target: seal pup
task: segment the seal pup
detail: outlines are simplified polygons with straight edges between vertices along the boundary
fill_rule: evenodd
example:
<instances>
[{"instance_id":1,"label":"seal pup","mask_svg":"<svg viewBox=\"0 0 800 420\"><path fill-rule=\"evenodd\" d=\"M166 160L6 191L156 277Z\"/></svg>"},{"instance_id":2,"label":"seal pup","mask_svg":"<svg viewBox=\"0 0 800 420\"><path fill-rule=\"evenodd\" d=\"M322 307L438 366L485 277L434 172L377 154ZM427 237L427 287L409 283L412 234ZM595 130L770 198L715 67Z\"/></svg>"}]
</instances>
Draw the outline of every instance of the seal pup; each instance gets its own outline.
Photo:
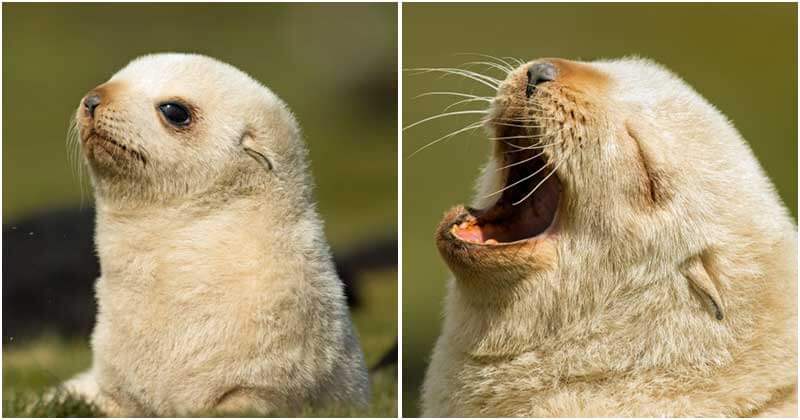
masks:
<instances>
[{"instance_id":1,"label":"seal pup","mask_svg":"<svg viewBox=\"0 0 800 420\"><path fill-rule=\"evenodd\" d=\"M673 73L649 60L632 58L589 63L547 58L514 66L494 62L508 72L504 81L464 72L497 88L484 122L492 142L490 158L478 182L478 196L473 207L458 206L447 212L436 233L437 248L453 274L445 301L445 318L422 389L422 415L434 417L685 416L796 416L797 369L796 324L797 228L748 146L730 122L715 108Z\"/></svg>"},{"instance_id":2,"label":"seal pup","mask_svg":"<svg viewBox=\"0 0 800 420\"><path fill-rule=\"evenodd\" d=\"M206 411L298 412L301 408L330 404L364 406L368 400L368 375L312 195L313 183L308 166L307 151L292 113L274 93L235 67L201 55L159 54L138 57L106 82L93 89L81 100L76 116L81 149L89 168L96 201L96 246L102 272L96 283L98 314L91 341L94 361L90 370L65 384L64 388L96 403L107 414L117 416L174 416Z\"/></svg>"}]
</instances>

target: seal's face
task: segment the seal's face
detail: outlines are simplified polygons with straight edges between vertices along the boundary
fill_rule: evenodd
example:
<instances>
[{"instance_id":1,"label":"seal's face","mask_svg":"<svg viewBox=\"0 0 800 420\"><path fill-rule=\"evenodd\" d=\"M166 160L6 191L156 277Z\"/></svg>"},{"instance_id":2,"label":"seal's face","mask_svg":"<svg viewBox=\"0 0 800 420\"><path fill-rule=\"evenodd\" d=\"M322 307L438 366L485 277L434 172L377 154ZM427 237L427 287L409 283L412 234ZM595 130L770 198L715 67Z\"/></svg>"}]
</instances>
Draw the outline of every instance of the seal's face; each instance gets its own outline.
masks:
<instances>
[{"instance_id":1,"label":"seal's face","mask_svg":"<svg viewBox=\"0 0 800 420\"><path fill-rule=\"evenodd\" d=\"M157 54L137 59L121 70L108 81L91 90L82 100L77 110L76 118L82 151L90 168L99 195L158 195L163 198L226 188L226 184L245 184L284 163L298 157L298 130L292 116L278 98L267 89L234 67L203 56L179 54Z\"/></svg>"},{"instance_id":2,"label":"seal's face","mask_svg":"<svg viewBox=\"0 0 800 420\"><path fill-rule=\"evenodd\" d=\"M715 176L702 173L707 161L714 161L714 153L732 153L737 145L725 140L738 135L727 126L723 117L690 88L660 66L641 60L584 63L557 59L544 59L530 62L514 70L500 83L484 122L494 150L478 185L478 198L473 207L457 207L448 212L437 231L438 249L459 279L499 277L506 273L529 278L549 272L561 277L576 267L585 267L576 276L599 274L609 255L615 255L610 274L617 275L622 267L632 267L656 254L672 257L676 267L704 244L705 238L687 241L694 221L707 209L686 202L714 203L724 199L711 193L724 188L724 181L710 191L697 180L715 184ZM717 175L723 180L729 175L726 168ZM709 139L707 132L717 132L720 136Z\"/></svg>"},{"instance_id":3,"label":"seal's face","mask_svg":"<svg viewBox=\"0 0 800 420\"><path fill-rule=\"evenodd\" d=\"M466 111L481 114L491 142L491 154L478 184L478 198L470 209L459 205L446 214L436 233L437 247L454 275L447 293L442 330L424 385L423 410L430 416L552 416L618 409L637 405L628 396L653 384L658 391L643 400L640 413L650 411L649 402L663 399L665 388L694 395L698 383L747 383L719 376L741 372L765 374L763 360L780 360L761 351L795 353L796 228L743 139L721 114L690 87L662 67L646 60L630 59L584 63L555 59L536 60L513 68L503 59L489 64L507 73L502 80L464 69L437 69L475 79L497 90L492 98L451 91L460 97L491 102L490 109ZM787 383L796 384L793 356L786 357ZM675 409L656 409L661 413L683 411L689 396ZM779 334L786 345L771 345ZM643 378L657 378L651 382L636 382Z\"/></svg>"}]
</instances>

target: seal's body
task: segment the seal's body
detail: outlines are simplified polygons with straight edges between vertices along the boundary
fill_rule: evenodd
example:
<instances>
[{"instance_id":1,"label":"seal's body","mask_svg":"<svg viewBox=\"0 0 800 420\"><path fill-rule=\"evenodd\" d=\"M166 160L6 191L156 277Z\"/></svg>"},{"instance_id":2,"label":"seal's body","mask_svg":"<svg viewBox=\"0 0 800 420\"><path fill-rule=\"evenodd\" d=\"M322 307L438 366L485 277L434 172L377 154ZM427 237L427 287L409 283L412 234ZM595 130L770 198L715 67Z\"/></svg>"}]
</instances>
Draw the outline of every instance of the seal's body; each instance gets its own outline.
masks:
<instances>
[{"instance_id":1,"label":"seal's body","mask_svg":"<svg viewBox=\"0 0 800 420\"><path fill-rule=\"evenodd\" d=\"M584 63L545 58L508 71L490 108L485 124L493 140L492 154L481 178L474 208L457 207L447 213L436 234L438 249L453 273L446 301L444 325L426 375L422 405L424 416L545 416L796 416L796 312L797 248L796 226L746 143L724 116L681 80L653 62L637 59Z\"/></svg>"},{"instance_id":2,"label":"seal's body","mask_svg":"<svg viewBox=\"0 0 800 420\"><path fill-rule=\"evenodd\" d=\"M279 97L234 67L199 55L161 54L138 58L84 98L76 116L81 147L91 172L97 208L96 241L102 272L96 284L98 319L92 336L93 364L91 370L66 384L66 389L89 398L110 415L184 415L200 411L294 412L302 408L324 404L365 405L368 399L368 380L362 355L314 203L306 150L294 119Z\"/></svg>"}]
</instances>

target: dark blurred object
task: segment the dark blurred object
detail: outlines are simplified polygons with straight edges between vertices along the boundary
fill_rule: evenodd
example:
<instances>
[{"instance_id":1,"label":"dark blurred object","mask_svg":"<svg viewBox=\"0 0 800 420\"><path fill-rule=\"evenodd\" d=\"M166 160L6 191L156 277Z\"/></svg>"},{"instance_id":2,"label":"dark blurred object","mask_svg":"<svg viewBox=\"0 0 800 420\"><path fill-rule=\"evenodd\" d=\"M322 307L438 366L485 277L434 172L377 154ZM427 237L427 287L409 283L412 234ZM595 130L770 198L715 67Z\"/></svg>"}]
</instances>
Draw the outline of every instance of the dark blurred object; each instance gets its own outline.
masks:
<instances>
[{"instance_id":1,"label":"dark blurred object","mask_svg":"<svg viewBox=\"0 0 800 420\"><path fill-rule=\"evenodd\" d=\"M386 72L387 68L396 68L396 57L392 56L391 58L383 57L377 57L373 65L354 69L343 82L341 86L348 88L359 98L365 109L388 118L397 118L397 75L396 71Z\"/></svg>"},{"instance_id":2,"label":"dark blurred object","mask_svg":"<svg viewBox=\"0 0 800 420\"><path fill-rule=\"evenodd\" d=\"M37 214L18 222L3 225L3 342L37 336L46 331L66 337L88 336L93 326L96 309L93 290L94 283L99 274L99 265L93 246L94 208L69 208ZM364 242L334 257L337 272L342 280L349 305L354 309L361 304L359 280L363 271L397 268L397 240L391 235L381 239Z\"/></svg>"},{"instance_id":3,"label":"dark blurred object","mask_svg":"<svg viewBox=\"0 0 800 420\"><path fill-rule=\"evenodd\" d=\"M396 366L398 357L398 343L396 340L393 347L385 353L383 357L374 365L370 369L371 372L374 373L384 369L390 366Z\"/></svg>"},{"instance_id":4,"label":"dark blurred object","mask_svg":"<svg viewBox=\"0 0 800 420\"><path fill-rule=\"evenodd\" d=\"M3 341L34 336L46 331L58 333L65 336L85 336L89 334L93 325L96 308L94 300L93 285L99 274L99 266L93 246L94 208L77 209L73 208L41 213L15 223L3 225L3 282Z\"/></svg>"},{"instance_id":5,"label":"dark blurred object","mask_svg":"<svg viewBox=\"0 0 800 420\"><path fill-rule=\"evenodd\" d=\"M352 309L361 306L360 284L358 280L363 272L390 268L396 270L398 247L396 235L391 235L383 238L365 241L349 248L348 250L335 253L334 258L337 272L344 284L344 288L348 303Z\"/></svg>"}]
</instances>

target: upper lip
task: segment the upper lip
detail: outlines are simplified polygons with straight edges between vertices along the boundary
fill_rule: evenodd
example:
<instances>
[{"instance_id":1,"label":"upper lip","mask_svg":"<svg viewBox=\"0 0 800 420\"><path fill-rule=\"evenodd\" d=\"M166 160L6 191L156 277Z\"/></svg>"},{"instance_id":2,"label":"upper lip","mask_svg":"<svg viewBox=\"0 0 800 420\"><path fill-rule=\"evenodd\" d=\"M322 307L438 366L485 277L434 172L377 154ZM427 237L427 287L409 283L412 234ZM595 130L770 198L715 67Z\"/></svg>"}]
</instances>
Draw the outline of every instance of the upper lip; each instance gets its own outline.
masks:
<instances>
[{"instance_id":1,"label":"upper lip","mask_svg":"<svg viewBox=\"0 0 800 420\"><path fill-rule=\"evenodd\" d=\"M83 139L84 144L90 140L90 139L94 138L107 143L111 144L125 153L127 153L144 164L146 164L146 160L142 154L136 150L132 148L118 142L98 132L93 127Z\"/></svg>"}]
</instances>

